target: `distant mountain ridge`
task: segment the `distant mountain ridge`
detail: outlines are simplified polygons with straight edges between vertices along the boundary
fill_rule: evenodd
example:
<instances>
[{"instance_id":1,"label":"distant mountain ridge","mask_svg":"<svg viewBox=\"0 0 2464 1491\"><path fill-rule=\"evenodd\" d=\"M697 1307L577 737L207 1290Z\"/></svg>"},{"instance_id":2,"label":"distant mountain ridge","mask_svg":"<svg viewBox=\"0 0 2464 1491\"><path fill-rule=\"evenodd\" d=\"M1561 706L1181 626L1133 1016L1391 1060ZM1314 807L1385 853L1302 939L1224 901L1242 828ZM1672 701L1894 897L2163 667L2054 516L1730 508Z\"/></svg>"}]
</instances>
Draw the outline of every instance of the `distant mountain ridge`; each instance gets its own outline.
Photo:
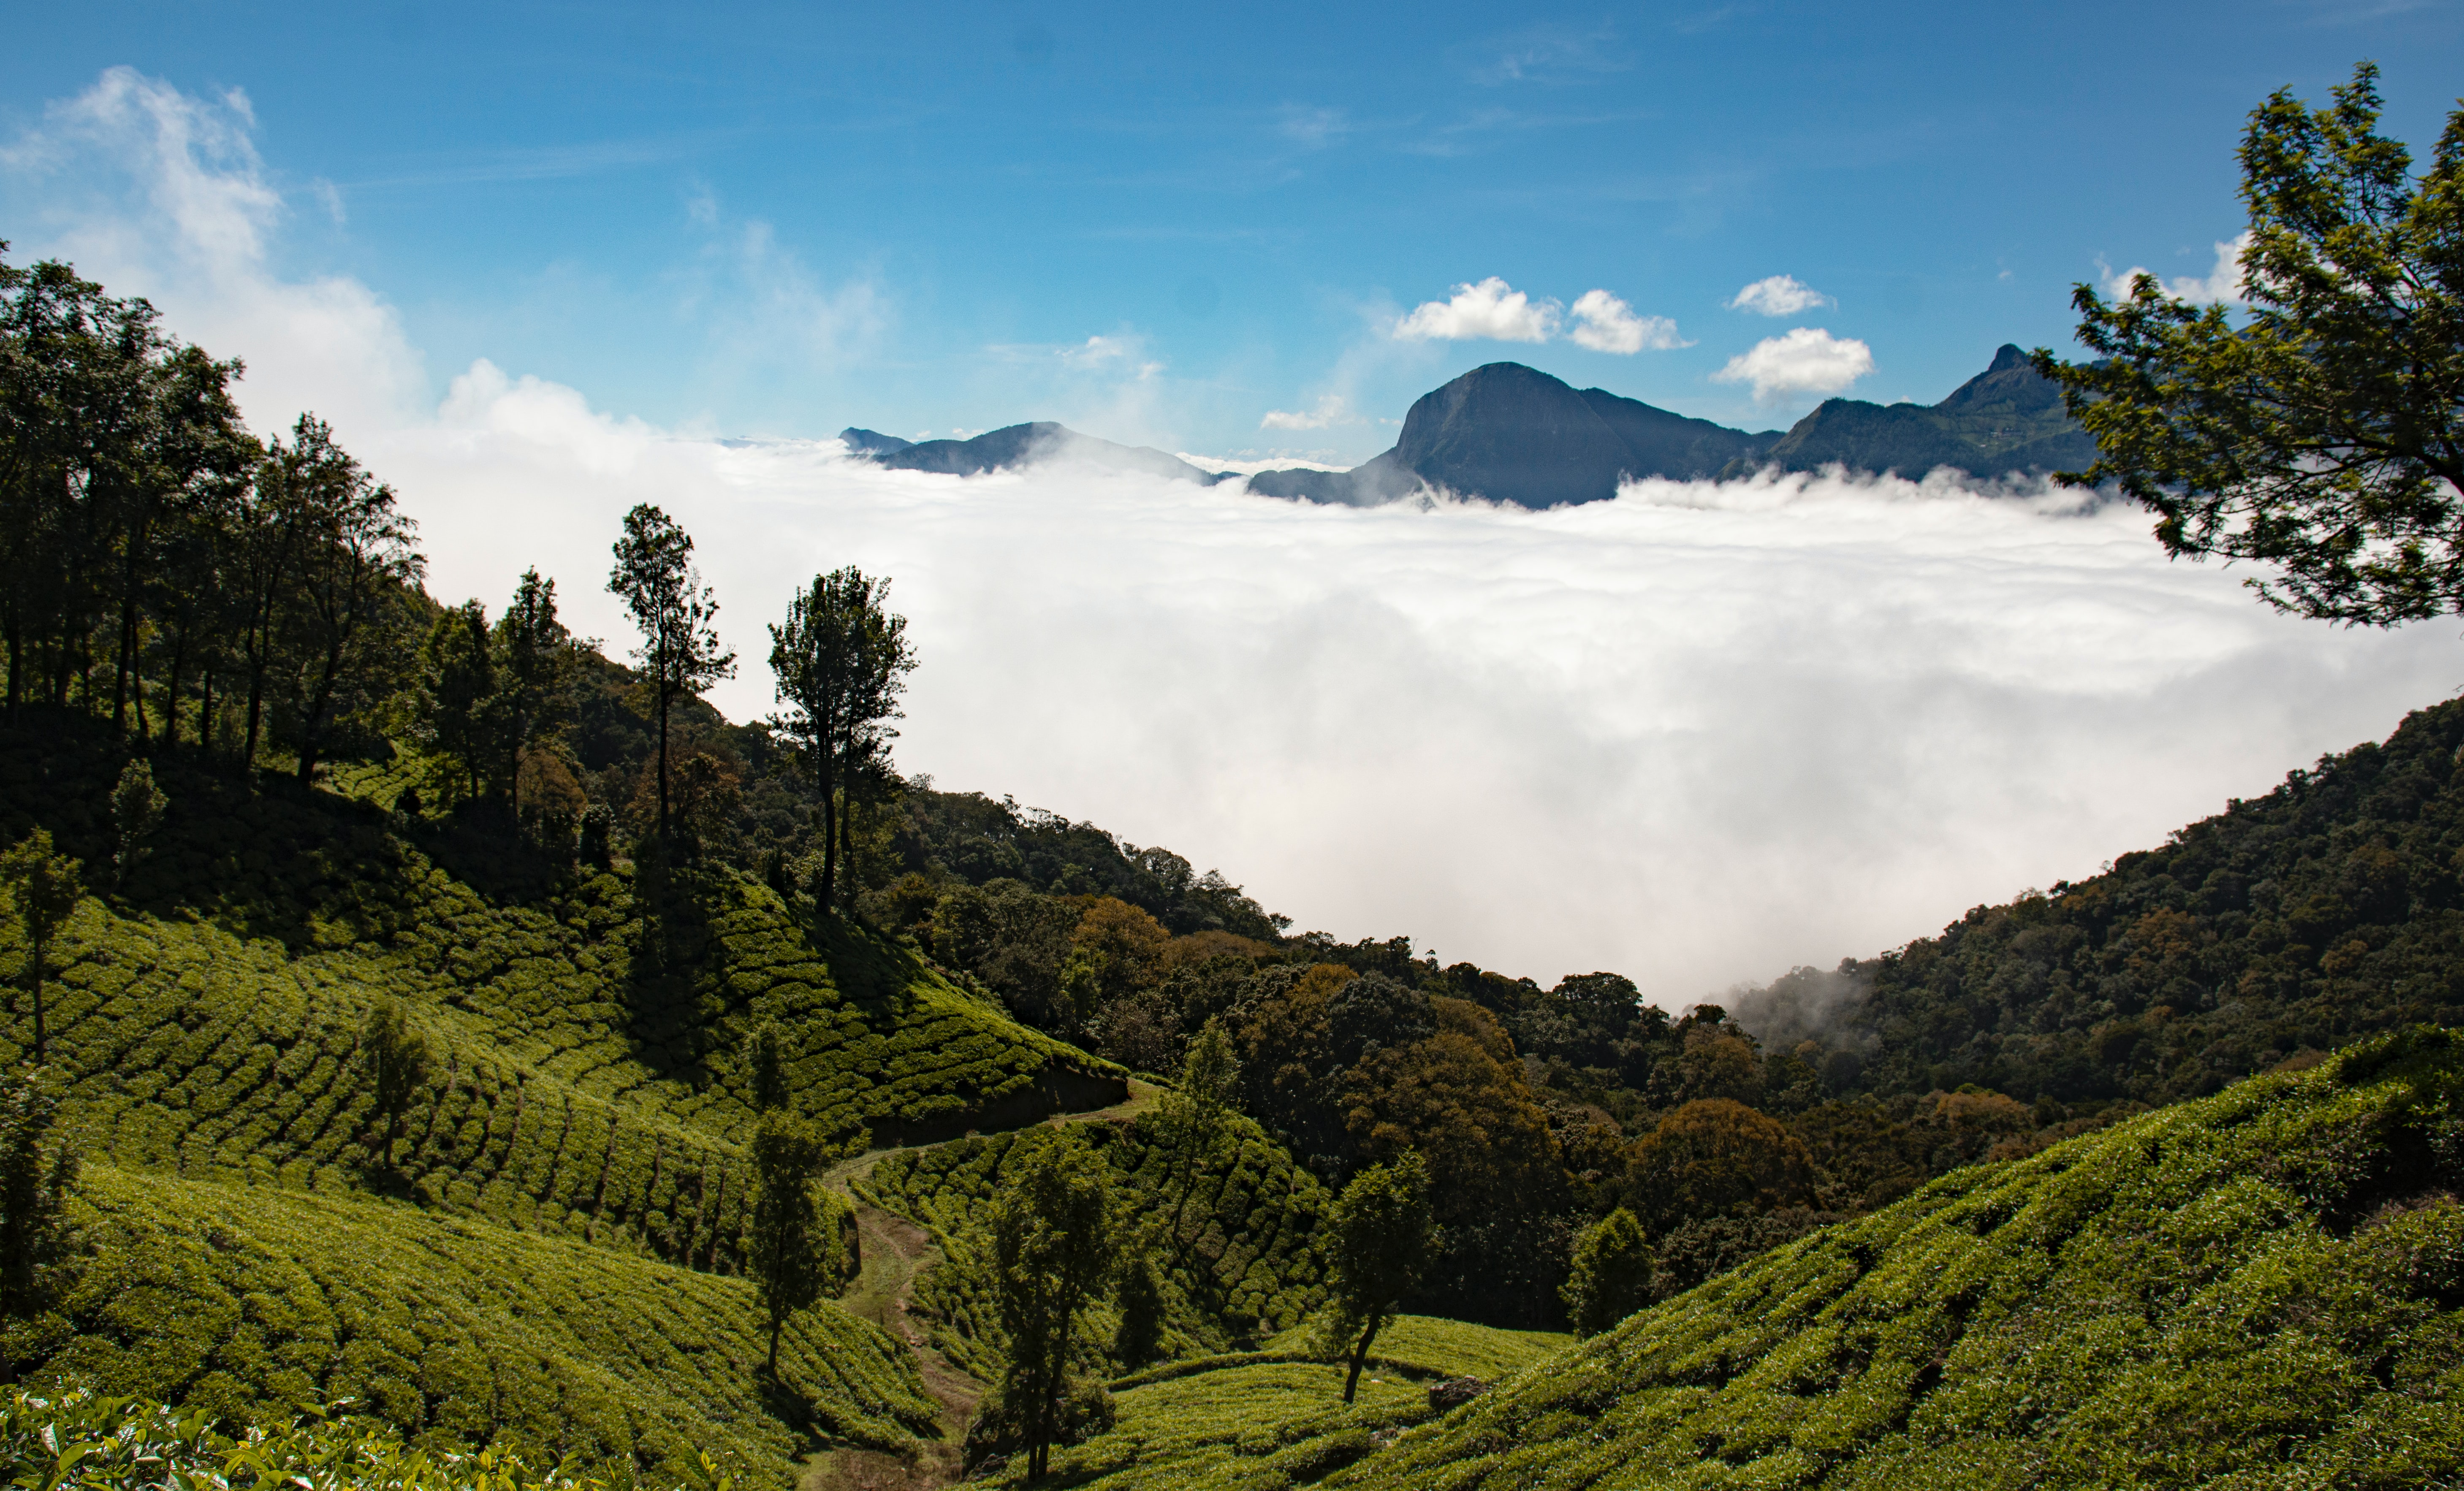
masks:
<instances>
[{"instance_id":1,"label":"distant mountain ridge","mask_svg":"<svg viewBox=\"0 0 2464 1491\"><path fill-rule=\"evenodd\" d=\"M1628 479L1736 479L1766 469L1806 472L1836 465L1854 472L1920 476L1946 467L1983 478L2084 469L2097 458L2095 443L2064 410L2057 386L2037 373L2018 346L2004 344L1986 370L1932 406L1829 399L1787 430L1749 432L1685 416L1597 388L1582 389L1518 362L1496 362L1473 369L1414 402L1395 448L1353 470L1278 469L1250 475L1247 490L1264 495L1356 506L1377 505L1434 489L1536 509L1610 499ZM1122 446L1043 422L1009 427L969 439L912 443L853 427L841 434L849 451L892 469L975 474L1054 459L1212 485L1237 474L1207 471L1158 449Z\"/></svg>"},{"instance_id":2,"label":"distant mountain ridge","mask_svg":"<svg viewBox=\"0 0 2464 1491\"><path fill-rule=\"evenodd\" d=\"M999 428L965 440L949 439L911 442L852 427L840 434L851 453L862 455L886 468L972 476L1055 459L1110 471L1139 472L1211 486L1235 473L1205 471L1164 451L1145 447L1130 447L1076 432L1055 422L1034 422Z\"/></svg>"}]
</instances>

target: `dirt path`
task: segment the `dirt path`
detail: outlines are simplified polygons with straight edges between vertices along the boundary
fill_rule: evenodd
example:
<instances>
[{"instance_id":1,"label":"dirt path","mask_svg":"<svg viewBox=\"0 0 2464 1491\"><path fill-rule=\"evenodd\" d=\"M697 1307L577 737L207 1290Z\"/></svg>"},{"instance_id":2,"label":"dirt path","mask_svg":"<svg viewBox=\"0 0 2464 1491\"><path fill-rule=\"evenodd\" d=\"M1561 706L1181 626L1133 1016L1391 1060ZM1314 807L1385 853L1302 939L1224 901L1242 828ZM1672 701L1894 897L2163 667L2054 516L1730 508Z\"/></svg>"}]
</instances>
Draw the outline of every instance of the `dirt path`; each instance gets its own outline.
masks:
<instances>
[{"instance_id":1,"label":"dirt path","mask_svg":"<svg viewBox=\"0 0 2464 1491\"><path fill-rule=\"evenodd\" d=\"M885 1329L909 1348L929 1393L942 1406L940 1441L917 1441L902 1454L842 1448L814 1458L801 1482L801 1491L927 1491L957 1482L963 1472L960 1450L967 1427L987 1388L931 1347L925 1325L912 1318L908 1310L916 1275L938 1261L941 1254L924 1229L908 1219L858 1199L856 1213L862 1269L839 1305ZM1134 1117L1155 1105L1160 1089L1133 1079L1129 1100L1105 1109L1053 1116L1047 1125ZM938 1146L872 1151L831 1168L824 1182L847 1194L887 1155L911 1152Z\"/></svg>"}]
</instances>

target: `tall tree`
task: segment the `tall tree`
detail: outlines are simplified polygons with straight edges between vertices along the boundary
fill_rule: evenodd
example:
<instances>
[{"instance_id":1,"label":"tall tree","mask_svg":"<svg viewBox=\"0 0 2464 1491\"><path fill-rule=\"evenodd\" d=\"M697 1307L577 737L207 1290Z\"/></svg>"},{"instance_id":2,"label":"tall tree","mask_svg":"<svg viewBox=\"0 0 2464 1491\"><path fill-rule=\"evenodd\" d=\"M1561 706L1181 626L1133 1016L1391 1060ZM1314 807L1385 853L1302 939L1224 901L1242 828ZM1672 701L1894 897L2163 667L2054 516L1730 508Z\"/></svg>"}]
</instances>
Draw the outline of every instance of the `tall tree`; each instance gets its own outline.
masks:
<instances>
[{"instance_id":1,"label":"tall tree","mask_svg":"<svg viewBox=\"0 0 2464 1491\"><path fill-rule=\"evenodd\" d=\"M2239 262L2249 316L2239 326L2223 304L2190 305L2143 273L2123 298L2107 303L2087 284L2076 288L2079 340L2098 360L2074 366L2038 350L2037 369L2061 383L2067 406L2100 445L2097 463L2061 480L2085 487L2114 483L2158 515L2157 536L2172 555L2257 560L2271 571L2249 581L2270 604L2309 617L2382 626L2464 608L2464 106L2450 114L2427 173L2415 179L2406 146L2378 133L2378 68L2365 62L2328 108L2314 110L2281 89L2253 112L2238 154L2251 230Z\"/></svg>"},{"instance_id":2,"label":"tall tree","mask_svg":"<svg viewBox=\"0 0 2464 1491\"><path fill-rule=\"evenodd\" d=\"M641 503L626 515L624 533L615 545L608 589L624 600L643 639L633 653L651 693L658 736L657 826L664 841L670 819L670 713L674 700L735 674L735 653L721 649L714 624L718 606L691 561L693 540L657 507Z\"/></svg>"},{"instance_id":3,"label":"tall tree","mask_svg":"<svg viewBox=\"0 0 2464 1491\"><path fill-rule=\"evenodd\" d=\"M744 1056L752 1104L759 1117L751 1149L757 1190L753 1217L751 1258L753 1277L768 1319L768 1369L776 1374L780 1341L785 1321L795 1311L813 1305L847 1264L839 1225L820 1188L822 1171L834 1157L862 1149L864 1135L837 1143L792 1110L784 1035L776 1022L765 1019L748 1035Z\"/></svg>"},{"instance_id":4,"label":"tall tree","mask_svg":"<svg viewBox=\"0 0 2464 1491\"><path fill-rule=\"evenodd\" d=\"M897 733L888 722L902 715L898 701L916 661L905 635L906 620L886 610L890 581L867 576L852 566L814 578L810 587L793 598L784 621L769 627L774 646L770 661L777 682L777 698L788 708L774 724L790 740L820 792L824 812L824 860L819 897L825 910L834 909L838 874L847 837L847 810L865 782L888 776L888 746Z\"/></svg>"},{"instance_id":5,"label":"tall tree","mask_svg":"<svg viewBox=\"0 0 2464 1491\"><path fill-rule=\"evenodd\" d=\"M380 998L363 1021L359 1043L359 1060L367 1077L374 1107L385 1124L380 1163L391 1165L394 1142L415 1096L427 1086L433 1059L426 1037L409 1025L405 1006L397 998Z\"/></svg>"},{"instance_id":6,"label":"tall tree","mask_svg":"<svg viewBox=\"0 0 2464 1491\"><path fill-rule=\"evenodd\" d=\"M1232 1127L1240 1073L1232 1041L1219 1020L1210 1018L1189 1043L1177 1086L1167 1092L1156 1114L1174 1157L1171 1171L1174 1199L1165 1233L1173 1264L1183 1262L1189 1245L1184 1229L1185 1213L1208 1161L1222 1145Z\"/></svg>"},{"instance_id":7,"label":"tall tree","mask_svg":"<svg viewBox=\"0 0 2464 1491\"><path fill-rule=\"evenodd\" d=\"M424 560L413 546L415 524L398 510L396 496L341 449L323 421L303 413L295 425L291 444L274 441L259 477L260 488L270 484L305 540L297 551L288 603L288 641L295 668L286 712L300 781L312 781L337 714L377 686L410 587L424 575Z\"/></svg>"},{"instance_id":8,"label":"tall tree","mask_svg":"<svg viewBox=\"0 0 2464 1491\"><path fill-rule=\"evenodd\" d=\"M71 1260L72 1237L66 1215L66 1195L77 1174L78 1155L57 1133L58 1100L30 1076L0 1072L0 1320L33 1316L51 1301L60 1274ZM0 1378L14 1381L16 1362L0 1357Z\"/></svg>"},{"instance_id":9,"label":"tall tree","mask_svg":"<svg viewBox=\"0 0 2464 1491\"><path fill-rule=\"evenodd\" d=\"M464 770L468 797L475 800L482 795L482 774L498 770L503 729L495 651L483 605L475 598L437 615L423 647L419 708L421 734L430 747L458 762Z\"/></svg>"},{"instance_id":10,"label":"tall tree","mask_svg":"<svg viewBox=\"0 0 2464 1491\"><path fill-rule=\"evenodd\" d=\"M573 688L579 666L579 648L558 616L554 580L543 579L534 567L525 572L495 630L504 719L504 780L515 784L515 808L521 808L518 788L521 755L557 737L574 713Z\"/></svg>"},{"instance_id":11,"label":"tall tree","mask_svg":"<svg viewBox=\"0 0 2464 1491\"><path fill-rule=\"evenodd\" d=\"M27 949L25 971L32 996L34 1023L33 1060L38 1066L48 1062L44 991L46 964L51 946L83 896L79 862L55 851L49 830L36 826L24 841L0 855L0 887L5 887L20 923Z\"/></svg>"},{"instance_id":12,"label":"tall tree","mask_svg":"<svg viewBox=\"0 0 2464 1491\"><path fill-rule=\"evenodd\" d=\"M1003 1403L1019 1415L1031 1479L1045 1475L1057 1429L1073 1343L1082 1313L1120 1263L1123 1243L1107 1163L1067 1128L1032 1130L1014 1146L1003 1191L991 1218L994 1278L1000 1319L1010 1347L1001 1391Z\"/></svg>"},{"instance_id":13,"label":"tall tree","mask_svg":"<svg viewBox=\"0 0 2464 1491\"><path fill-rule=\"evenodd\" d=\"M1343 1397L1347 1404L1353 1401L1359 1375L1375 1339L1417 1283L1435 1246L1436 1231L1430 1208L1428 1170L1416 1151L1408 1151L1390 1163L1369 1167L1353 1179L1338 1197L1331 1213L1331 1285L1334 1303L1323 1323L1324 1342L1332 1349L1349 1348L1350 1359Z\"/></svg>"},{"instance_id":14,"label":"tall tree","mask_svg":"<svg viewBox=\"0 0 2464 1491\"><path fill-rule=\"evenodd\" d=\"M1655 1260L1642 1227L1632 1212L1620 1206L1580 1234L1573 1250L1571 1273L1561 1292L1574 1335L1584 1338L1607 1330L1648 1302Z\"/></svg>"},{"instance_id":15,"label":"tall tree","mask_svg":"<svg viewBox=\"0 0 2464 1491\"><path fill-rule=\"evenodd\" d=\"M156 786L149 763L141 758L129 760L111 794L116 839L113 866L114 888L123 888L128 871L147 851L145 842L160 826L168 798Z\"/></svg>"}]
</instances>

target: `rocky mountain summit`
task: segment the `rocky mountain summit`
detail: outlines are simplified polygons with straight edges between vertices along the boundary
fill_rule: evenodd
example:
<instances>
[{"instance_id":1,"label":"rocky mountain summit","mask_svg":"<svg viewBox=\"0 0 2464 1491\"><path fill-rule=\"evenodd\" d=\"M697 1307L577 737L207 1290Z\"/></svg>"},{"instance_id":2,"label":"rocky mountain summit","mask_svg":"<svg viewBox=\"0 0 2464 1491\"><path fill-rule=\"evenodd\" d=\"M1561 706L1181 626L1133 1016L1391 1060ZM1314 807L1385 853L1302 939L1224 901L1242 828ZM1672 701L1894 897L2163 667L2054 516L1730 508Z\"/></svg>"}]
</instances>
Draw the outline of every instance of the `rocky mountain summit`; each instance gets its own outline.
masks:
<instances>
[{"instance_id":1,"label":"rocky mountain summit","mask_svg":"<svg viewBox=\"0 0 2464 1491\"><path fill-rule=\"evenodd\" d=\"M1248 490L1263 495L1364 507L1438 490L1536 509L1612 498L1623 480L1737 479L1766 469L1806 472L1836 465L1853 472L1921 476L1946 467L1981 478L2083 469L2096 459L2095 444L2064 411L2057 385L2035 372L2022 349L2006 343L1984 371L1934 406L1829 399L1789 429L1749 432L1685 416L1596 388L1579 390L1547 373L1509 361L1477 367L1414 402L1395 448L1353 470L1274 469L1248 477ZM852 427L841 434L849 451L888 468L970 475L1054 460L1213 485L1237 474L1204 471L1161 450L1104 441L1046 421L1011 426L965 440L911 442Z\"/></svg>"}]
</instances>

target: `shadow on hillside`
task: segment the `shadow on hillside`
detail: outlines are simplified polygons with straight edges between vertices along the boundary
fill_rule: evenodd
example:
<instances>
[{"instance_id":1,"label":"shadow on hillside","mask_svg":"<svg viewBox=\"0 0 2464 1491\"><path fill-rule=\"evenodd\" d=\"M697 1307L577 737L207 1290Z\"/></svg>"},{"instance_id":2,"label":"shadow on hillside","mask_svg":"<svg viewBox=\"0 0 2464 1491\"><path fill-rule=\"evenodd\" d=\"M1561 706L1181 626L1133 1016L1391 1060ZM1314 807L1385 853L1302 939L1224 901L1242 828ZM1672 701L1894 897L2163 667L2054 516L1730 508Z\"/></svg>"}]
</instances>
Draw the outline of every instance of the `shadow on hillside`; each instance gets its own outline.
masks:
<instances>
[{"instance_id":1,"label":"shadow on hillside","mask_svg":"<svg viewBox=\"0 0 2464 1491\"><path fill-rule=\"evenodd\" d=\"M672 865L648 855L637 862L632 886L634 918L626 993L630 1014L627 1031L637 1058L661 1077L699 1086L712 1077L709 1060L719 1041L717 1023L730 1002L731 952L717 926L717 912L734 888L725 870L703 864Z\"/></svg>"}]
</instances>

